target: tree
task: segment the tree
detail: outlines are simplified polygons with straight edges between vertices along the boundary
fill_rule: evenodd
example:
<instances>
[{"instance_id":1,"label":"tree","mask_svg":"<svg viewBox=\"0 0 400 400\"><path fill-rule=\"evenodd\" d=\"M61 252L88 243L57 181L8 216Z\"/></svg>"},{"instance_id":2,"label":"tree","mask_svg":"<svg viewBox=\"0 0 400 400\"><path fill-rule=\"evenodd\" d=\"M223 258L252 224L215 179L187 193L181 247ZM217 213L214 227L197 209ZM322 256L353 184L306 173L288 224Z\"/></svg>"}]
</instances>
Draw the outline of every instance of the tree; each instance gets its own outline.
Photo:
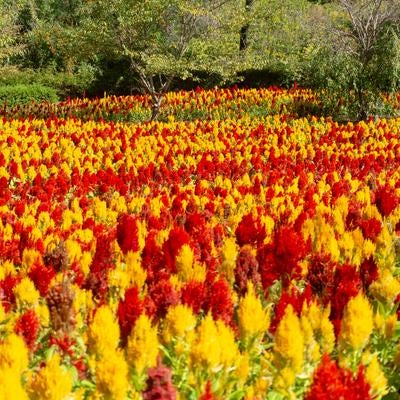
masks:
<instances>
[{"instance_id":1,"label":"tree","mask_svg":"<svg viewBox=\"0 0 400 400\"><path fill-rule=\"evenodd\" d=\"M248 40L249 22L247 19L240 30L240 35L239 50L242 51L246 50L248 46ZM245 0L245 13L248 14L250 13L254 0Z\"/></svg>"},{"instance_id":2,"label":"tree","mask_svg":"<svg viewBox=\"0 0 400 400\"><path fill-rule=\"evenodd\" d=\"M337 30L337 34L343 46L343 49L356 64L356 72L353 84L356 96L356 102L358 106L358 119L365 119L373 109L373 105L369 105L369 99L380 86L377 78L384 76L380 71L383 65L387 63L387 58L396 56L391 54L387 45L398 39L396 30L398 22L400 24L400 1L396 0L339 0L340 5L347 14L348 20L345 26Z\"/></svg>"},{"instance_id":3,"label":"tree","mask_svg":"<svg viewBox=\"0 0 400 400\"><path fill-rule=\"evenodd\" d=\"M3 67L11 64L13 57L22 53L24 49L23 43L18 38L18 32L19 28L17 22L19 6L19 2L12 2L4 0L0 0L0 66Z\"/></svg>"},{"instance_id":4,"label":"tree","mask_svg":"<svg viewBox=\"0 0 400 400\"><path fill-rule=\"evenodd\" d=\"M305 52L303 75L304 83L320 89L321 102L327 114L335 114L341 118L361 120L371 115L387 114L392 112L382 100L381 91L388 92L398 90L400 81L400 43L399 39L400 5L399 0L336 0L336 2L326 6L315 6L312 24L316 29L311 44Z\"/></svg>"},{"instance_id":5,"label":"tree","mask_svg":"<svg viewBox=\"0 0 400 400\"><path fill-rule=\"evenodd\" d=\"M240 21L239 34L239 57L241 64L241 71L259 76L268 79L268 75L279 77L281 83L289 83L297 79L302 50L308 40L307 29L306 13L310 5L307 0L286 0L284 6L280 0L241 0L236 8L235 20Z\"/></svg>"},{"instance_id":6,"label":"tree","mask_svg":"<svg viewBox=\"0 0 400 400\"><path fill-rule=\"evenodd\" d=\"M113 52L118 56L128 57L131 69L137 78L138 87L146 93L150 94L152 102L152 120L157 119L165 93L170 89L174 78L185 79L192 75L193 71L200 70L219 73L224 80L233 75L234 63L229 60L229 53L233 54L232 45L224 40L222 10L233 0L146 0L114 0L92 2L86 27L92 42L102 52Z\"/></svg>"}]
</instances>

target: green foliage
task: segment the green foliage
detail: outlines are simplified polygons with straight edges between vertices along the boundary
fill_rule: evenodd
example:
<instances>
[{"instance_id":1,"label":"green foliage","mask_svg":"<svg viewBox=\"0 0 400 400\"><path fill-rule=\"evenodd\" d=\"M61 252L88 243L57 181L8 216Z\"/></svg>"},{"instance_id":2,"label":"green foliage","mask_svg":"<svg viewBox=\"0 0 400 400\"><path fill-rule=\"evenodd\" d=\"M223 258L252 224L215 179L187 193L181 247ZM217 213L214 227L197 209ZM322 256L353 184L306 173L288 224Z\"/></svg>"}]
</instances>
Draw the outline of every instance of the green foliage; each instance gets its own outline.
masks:
<instances>
[{"instance_id":1,"label":"green foliage","mask_svg":"<svg viewBox=\"0 0 400 400\"><path fill-rule=\"evenodd\" d=\"M53 103L58 101L58 97L56 91L52 88L51 88L37 84L25 85L20 84L13 86L0 86L0 102L7 105L7 107L14 107L14 106L27 104L33 102L40 102L45 101Z\"/></svg>"},{"instance_id":2,"label":"green foliage","mask_svg":"<svg viewBox=\"0 0 400 400\"><path fill-rule=\"evenodd\" d=\"M303 53L303 59L302 84L320 89L320 99L322 112L340 119L363 119L370 115L391 115L395 111L382 101L382 92L392 92L398 90L400 83L400 58L399 33L397 25L390 22L379 22L377 15L385 13L385 9L372 11L372 2L362 7L360 1L351 2L353 18L343 9L333 7L319 8L318 17L320 24L315 36ZM378 28L374 31L366 29L369 18L376 18Z\"/></svg>"}]
</instances>

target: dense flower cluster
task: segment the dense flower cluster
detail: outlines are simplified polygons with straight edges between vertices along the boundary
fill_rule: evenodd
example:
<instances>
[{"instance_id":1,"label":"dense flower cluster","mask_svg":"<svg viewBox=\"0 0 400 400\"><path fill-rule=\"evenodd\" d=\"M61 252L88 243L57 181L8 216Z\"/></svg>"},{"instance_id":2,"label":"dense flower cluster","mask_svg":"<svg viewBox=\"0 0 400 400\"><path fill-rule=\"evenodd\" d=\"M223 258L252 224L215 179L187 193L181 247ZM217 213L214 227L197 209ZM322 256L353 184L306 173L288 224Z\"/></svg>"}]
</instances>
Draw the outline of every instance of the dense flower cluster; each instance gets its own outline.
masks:
<instances>
[{"instance_id":1,"label":"dense flower cluster","mask_svg":"<svg viewBox=\"0 0 400 400\"><path fill-rule=\"evenodd\" d=\"M4 117L0 122L0 398L37 399L340 399L380 399L400 391L400 350L400 119L370 121L342 125L327 119L293 118L284 105L300 96L313 97L310 91L228 89L196 92L193 98L183 92L167 94L167 105L187 107L187 112L208 107L208 118L177 122L172 116L168 121L138 124L97 121L89 115L97 107L112 115L116 103L128 107L143 107L144 97L100 99L94 102L74 100L67 105L83 118L64 118L56 114L46 119ZM248 114L251 104L277 111L275 115L254 117ZM86 107L90 112L79 114Z\"/></svg>"}]
</instances>

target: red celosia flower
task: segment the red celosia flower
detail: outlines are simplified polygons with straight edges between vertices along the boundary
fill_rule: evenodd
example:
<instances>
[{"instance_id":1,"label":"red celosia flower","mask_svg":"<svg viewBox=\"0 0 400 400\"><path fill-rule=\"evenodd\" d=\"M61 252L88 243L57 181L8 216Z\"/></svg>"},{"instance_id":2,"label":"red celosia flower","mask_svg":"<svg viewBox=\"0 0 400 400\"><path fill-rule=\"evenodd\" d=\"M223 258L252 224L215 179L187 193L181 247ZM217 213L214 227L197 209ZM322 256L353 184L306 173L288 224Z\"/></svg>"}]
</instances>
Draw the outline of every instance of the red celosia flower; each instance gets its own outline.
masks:
<instances>
[{"instance_id":1,"label":"red celosia flower","mask_svg":"<svg viewBox=\"0 0 400 400\"><path fill-rule=\"evenodd\" d=\"M312 290L308 285L305 290L301 293L296 287L292 287L290 291L284 291L281 295L280 299L274 308L274 317L272 320L269 328L271 333L274 333L285 313L286 309L288 305L292 305L294 311L299 315L300 315L304 303L309 304L312 298Z\"/></svg>"},{"instance_id":2,"label":"red celosia flower","mask_svg":"<svg viewBox=\"0 0 400 400\"><path fill-rule=\"evenodd\" d=\"M125 255L129 251L135 252L139 250L138 235L137 218L132 215L124 214L119 216L118 220L117 229L117 241L122 251Z\"/></svg>"},{"instance_id":3,"label":"red celosia flower","mask_svg":"<svg viewBox=\"0 0 400 400\"><path fill-rule=\"evenodd\" d=\"M56 273L54 269L51 265L47 266L41 263L34 263L31 268L28 274L29 278L34 282L35 286L39 291L41 296L46 296L47 292L48 292L49 286Z\"/></svg>"},{"instance_id":4,"label":"red celosia flower","mask_svg":"<svg viewBox=\"0 0 400 400\"><path fill-rule=\"evenodd\" d=\"M284 286L288 285L292 279L297 279L301 277L301 267L298 263L307 255L310 245L304 242L302 235L289 226L283 226L275 231L272 242L265 245L259 248L257 254L257 260L259 263L262 282L264 291L267 291L275 279L281 278Z\"/></svg>"},{"instance_id":5,"label":"red celosia flower","mask_svg":"<svg viewBox=\"0 0 400 400\"><path fill-rule=\"evenodd\" d=\"M224 241L225 232L224 228L222 224L218 224L214 226L213 231L213 236L214 244L216 247L220 247L223 245Z\"/></svg>"},{"instance_id":6,"label":"red celosia flower","mask_svg":"<svg viewBox=\"0 0 400 400\"><path fill-rule=\"evenodd\" d=\"M348 211L345 222L346 228L348 230L353 230L359 226L361 226L360 225L362 221L361 217L362 203L352 199L349 204Z\"/></svg>"},{"instance_id":7,"label":"red celosia flower","mask_svg":"<svg viewBox=\"0 0 400 400\"><path fill-rule=\"evenodd\" d=\"M240 251L236 261L236 265L234 273L235 277L235 283L238 288L238 292L243 296L247 291L248 281L251 281L255 288L261 284L261 277L258 269L259 265L257 260L248 247L242 247Z\"/></svg>"},{"instance_id":8,"label":"red celosia flower","mask_svg":"<svg viewBox=\"0 0 400 400\"><path fill-rule=\"evenodd\" d=\"M191 214L186 214L185 229L189 234L192 239L196 256L199 256L201 261L204 262L211 257L211 250L212 252L211 244L213 240L213 233L211 228L207 226L206 220L204 216L199 213L195 213Z\"/></svg>"},{"instance_id":9,"label":"red celosia flower","mask_svg":"<svg viewBox=\"0 0 400 400\"><path fill-rule=\"evenodd\" d=\"M137 319L141 315L143 308L143 304L139 297L138 292L138 288L135 286L126 290L124 300L120 300L117 313L121 332L121 337L123 342L125 343L128 336Z\"/></svg>"},{"instance_id":10,"label":"red celosia flower","mask_svg":"<svg viewBox=\"0 0 400 400\"><path fill-rule=\"evenodd\" d=\"M336 269L334 284L334 290L331 297L331 313L330 318L334 326L336 335L338 335L340 331L340 326L344 308L350 299L358 294L362 287L362 282L359 274L355 267L348 264L346 264Z\"/></svg>"},{"instance_id":11,"label":"red celosia flower","mask_svg":"<svg viewBox=\"0 0 400 400\"><path fill-rule=\"evenodd\" d=\"M175 400L177 396L176 395L176 390L173 385L172 380L172 375L170 369L163 365L159 358L158 365L154 368L150 368L148 371L147 388L142 392L143 400Z\"/></svg>"},{"instance_id":12,"label":"red celosia flower","mask_svg":"<svg viewBox=\"0 0 400 400\"><path fill-rule=\"evenodd\" d=\"M307 281L308 281L313 291L313 293L319 296L323 303L326 304L330 301L331 296L334 289L334 279L335 271L337 266L331 259L329 255L323 254L313 254L310 260L307 277Z\"/></svg>"},{"instance_id":13,"label":"red celosia flower","mask_svg":"<svg viewBox=\"0 0 400 400\"><path fill-rule=\"evenodd\" d=\"M31 351L34 350L36 341L40 326L39 320L33 309L27 311L18 318L15 325L15 331L18 335L22 336L26 344Z\"/></svg>"},{"instance_id":14,"label":"red celosia flower","mask_svg":"<svg viewBox=\"0 0 400 400\"><path fill-rule=\"evenodd\" d=\"M70 338L67 334L64 333L63 335L59 336L60 337L51 335L49 339L49 342L50 346L54 345L58 347L61 351L62 353L67 355L71 357L73 357L74 353L74 346L76 345L76 341L75 340Z\"/></svg>"},{"instance_id":15,"label":"red celosia flower","mask_svg":"<svg viewBox=\"0 0 400 400\"><path fill-rule=\"evenodd\" d=\"M185 244L190 244L190 238L187 232L183 229L179 227L175 227L170 231L168 239L164 242L163 247L164 254L165 264L169 272L176 273L176 267L175 260L181 248Z\"/></svg>"},{"instance_id":16,"label":"red celosia flower","mask_svg":"<svg viewBox=\"0 0 400 400\"><path fill-rule=\"evenodd\" d=\"M149 287L148 295L152 300L155 307L155 316L158 318L163 318L166 314L169 307L175 305L179 303L179 294L175 290L172 285L169 279L165 279L152 283Z\"/></svg>"},{"instance_id":17,"label":"red celosia flower","mask_svg":"<svg viewBox=\"0 0 400 400\"><path fill-rule=\"evenodd\" d=\"M366 380L364 374L364 370L362 366L359 369L355 377L351 371L340 368L335 361L331 360L328 355L324 355L319 366L314 373L312 384L306 396L306 400L334 400L338 399L355 400L367 400L372 399L370 392L370 386Z\"/></svg>"},{"instance_id":18,"label":"red celosia flower","mask_svg":"<svg viewBox=\"0 0 400 400\"><path fill-rule=\"evenodd\" d=\"M115 239L113 231L107 233L103 232L98 235L94 235L97 237L96 246L96 250L91 264L89 273L84 286L87 289L92 290L93 295L98 301L103 302L105 298L108 288L108 271L115 268L114 258L112 253L111 244L113 239Z\"/></svg>"},{"instance_id":19,"label":"red celosia flower","mask_svg":"<svg viewBox=\"0 0 400 400\"><path fill-rule=\"evenodd\" d=\"M372 256L368 259L363 261L359 268L361 280L362 280L364 291L368 291L367 290L372 283L379 278L379 270L377 265L373 257Z\"/></svg>"},{"instance_id":20,"label":"red celosia flower","mask_svg":"<svg viewBox=\"0 0 400 400\"><path fill-rule=\"evenodd\" d=\"M0 299L2 300L3 306L6 311L10 311L11 305L15 304L15 296L13 290L16 285L20 282L21 278L17 276L13 276L9 274L2 280L0 280Z\"/></svg>"},{"instance_id":21,"label":"red celosia flower","mask_svg":"<svg viewBox=\"0 0 400 400\"><path fill-rule=\"evenodd\" d=\"M237 242L240 246L247 244L261 244L265 238L266 232L264 226L260 223L259 219L254 218L252 214L248 214L243 216L235 231Z\"/></svg>"},{"instance_id":22,"label":"red celosia flower","mask_svg":"<svg viewBox=\"0 0 400 400\"><path fill-rule=\"evenodd\" d=\"M157 231L151 230L148 234L146 238L145 245L142 252L142 264L147 274L147 283L150 283L156 280L162 279L164 278L169 279L169 272L165 269L163 252L161 248L157 245L156 241Z\"/></svg>"},{"instance_id":23,"label":"red celosia flower","mask_svg":"<svg viewBox=\"0 0 400 400\"><path fill-rule=\"evenodd\" d=\"M194 281L190 281L183 286L181 290L181 296L183 304L190 306L195 314L198 314L203 307L206 299L207 293L206 287L204 282Z\"/></svg>"},{"instance_id":24,"label":"red celosia flower","mask_svg":"<svg viewBox=\"0 0 400 400\"><path fill-rule=\"evenodd\" d=\"M206 384L205 391L202 395L201 395L199 400L214 400L216 399L213 393L212 392L211 386L211 382L209 379Z\"/></svg>"},{"instance_id":25,"label":"red celosia flower","mask_svg":"<svg viewBox=\"0 0 400 400\"><path fill-rule=\"evenodd\" d=\"M382 225L380 221L378 219L374 218L369 218L371 219L360 221L359 225L365 238L370 240L372 241L376 241L377 236L379 235L382 229Z\"/></svg>"},{"instance_id":26,"label":"red celosia flower","mask_svg":"<svg viewBox=\"0 0 400 400\"><path fill-rule=\"evenodd\" d=\"M225 323L230 324L232 323L233 313L233 304L229 287L229 285L226 280L222 278L208 285L208 293L204 308L207 313L210 309L215 320L219 319L223 320Z\"/></svg>"},{"instance_id":27,"label":"red celosia flower","mask_svg":"<svg viewBox=\"0 0 400 400\"><path fill-rule=\"evenodd\" d=\"M398 206L399 200L396 196L394 189L388 186L385 186L378 189L375 193L375 202L378 209L381 214L385 217L390 215L393 210Z\"/></svg>"}]
</instances>

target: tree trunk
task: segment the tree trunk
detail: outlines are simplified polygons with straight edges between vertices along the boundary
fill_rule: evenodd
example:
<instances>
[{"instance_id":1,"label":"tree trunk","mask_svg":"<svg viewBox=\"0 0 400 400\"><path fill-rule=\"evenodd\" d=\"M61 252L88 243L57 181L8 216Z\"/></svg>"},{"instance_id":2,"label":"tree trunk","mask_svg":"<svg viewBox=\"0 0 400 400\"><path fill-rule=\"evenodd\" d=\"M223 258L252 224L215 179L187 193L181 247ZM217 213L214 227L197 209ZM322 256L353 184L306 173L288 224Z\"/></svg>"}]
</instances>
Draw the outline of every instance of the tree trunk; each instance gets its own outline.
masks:
<instances>
[{"instance_id":1,"label":"tree trunk","mask_svg":"<svg viewBox=\"0 0 400 400\"><path fill-rule=\"evenodd\" d=\"M248 38L249 24L247 21L246 24L241 27L240 34L240 38L239 49L241 52L247 49L248 45ZM254 0L246 0L245 5L246 14L248 14L251 9Z\"/></svg>"},{"instance_id":2,"label":"tree trunk","mask_svg":"<svg viewBox=\"0 0 400 400\"><path fill-rule=\"evenodd\" d=\"M158 94L160 95L153 95L152 98L152 110L151 121L153 121L157 120L160 113L160 111L164 95L162 94Z\"/></svg>"}]
</instances>

